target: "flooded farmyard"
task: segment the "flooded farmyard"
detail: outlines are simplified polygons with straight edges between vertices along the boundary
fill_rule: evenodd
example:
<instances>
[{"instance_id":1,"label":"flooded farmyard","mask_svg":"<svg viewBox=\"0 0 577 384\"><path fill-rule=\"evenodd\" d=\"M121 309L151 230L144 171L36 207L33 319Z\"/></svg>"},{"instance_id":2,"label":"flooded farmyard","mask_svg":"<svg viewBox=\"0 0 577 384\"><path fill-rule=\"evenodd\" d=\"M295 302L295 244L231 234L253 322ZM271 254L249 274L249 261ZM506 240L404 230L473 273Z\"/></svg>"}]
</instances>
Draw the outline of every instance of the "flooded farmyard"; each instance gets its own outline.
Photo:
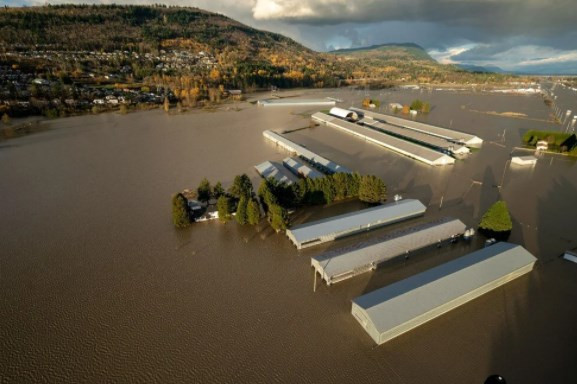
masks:
<instances>
[{"instance_id":1,"label":"flooded farmyard","mask_svg":"<svg viewBox=\"0 0 577 384\"><path fill-rule=\"evenodd\" d=\"M565 157L544 155L533 168L517 168L508 162L526 129L561 129L548 122L550 111L541 97L446 91L364 91L340 89L299 92L307 97L335 97L343 100L339 107L359 106L366 94L386 104L393 102L407 103L416 98L431 102L432 110L424 121L476 134L485 140L483 147L453 166L431 167L325 126L309 127L311 113L321 110L307 107L260 107L244 102L214 110L169 116L162 111L84 116L51 121L49 131L0 143L0 285L2 302L0 376L2 382L285 382L482 383L489 374L500 373L511 383L568 383L577 381L573 352L577 340L576 265L558 258L563 251L577 247L576 161ZM434 217L452 216L475 228L486 209L501 196L508 204L515 225L509 241L523 245L539 259L533 272L377 348L350 313L353 298L483 247L483 237L426 251L334 286L318 285L314 293L310 256ZM258 186L259 178L252 166L266 160L281 161L288 153L262 138L263 130L292 131L285 136L350 169L383 177L389 194L419 199L428 207L426 217L298 252L283 234L277 234L263 221L258 228L213 222L199 223L186 230L175 230L170 219L170 197L174 192L197 185L203 177L230 185L236 174L247 173ZM361 208L361 203L348 202L296 212L295 222L308 221ZM576 98L569 93L562 98L569 106ZM506 112L523 114L522 118L499 115Z\"/></svg>"}]
</instances>

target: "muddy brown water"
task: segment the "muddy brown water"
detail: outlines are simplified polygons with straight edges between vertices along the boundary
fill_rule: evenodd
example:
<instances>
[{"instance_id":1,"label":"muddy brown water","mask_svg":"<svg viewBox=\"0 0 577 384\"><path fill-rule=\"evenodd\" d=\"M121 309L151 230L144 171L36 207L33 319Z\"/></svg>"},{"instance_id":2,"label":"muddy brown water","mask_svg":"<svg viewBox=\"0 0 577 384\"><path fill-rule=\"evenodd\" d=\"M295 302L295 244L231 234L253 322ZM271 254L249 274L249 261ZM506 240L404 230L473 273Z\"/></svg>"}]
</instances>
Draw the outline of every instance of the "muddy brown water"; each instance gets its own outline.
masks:
<instances>
[{"instance_id":1,"label":"muddy brown water","mask_svg":"<svg viewBox=\"0 0 577 384\"><path fill-rule=\"evenodd\" d=\"M275 234L264 223L256 229L212 222L176 232L170 223L170 197L173 192L196 185L204 177L229 185L236 174L246 172L257 183L253 165L265 160L281 160L288 154L265 141L260 132L266 129L295 129L308 126L308 115L317 109L259 108L247 103L239 104L240 109L169 116L157 110L126 115L110 114L54 120L50 131L0 143L0 344L0 383L162 382L277 383L367 382L390 383L482 383L489 374L500 373L511 383L577 383L574 355L577 338L577 266L558 257L564 250L577 247L576 163L558 156L544 156L533 169L513 168L506 162L526 129L556 126L537 121L550 113L539 97L447 92L371 92L384 103L408 102L417 97L431 102L433 109L425 121L474 133L486 140L483 148L452 167L432 168L326 127L294 131L288 137L352 169L384 177L390 193L420 199L429 207L425 218L298 252L283 234ZM350 299L482 247L483 238L426 251L329 288L320 284L314 294L310 257L329 249L439 216L453 215L473 227L487 207L501 196L508 202L515 224L510 240L524 245L540 259L532 273L377 348L350 314ZM296 223L361 208L360 203L348 202L297 212ZM343 98L342 106L359 105L365 91L325 90L314 95ZM526 113L533 121L481 114L470 110Z\"/></svg>"}]
</instances>

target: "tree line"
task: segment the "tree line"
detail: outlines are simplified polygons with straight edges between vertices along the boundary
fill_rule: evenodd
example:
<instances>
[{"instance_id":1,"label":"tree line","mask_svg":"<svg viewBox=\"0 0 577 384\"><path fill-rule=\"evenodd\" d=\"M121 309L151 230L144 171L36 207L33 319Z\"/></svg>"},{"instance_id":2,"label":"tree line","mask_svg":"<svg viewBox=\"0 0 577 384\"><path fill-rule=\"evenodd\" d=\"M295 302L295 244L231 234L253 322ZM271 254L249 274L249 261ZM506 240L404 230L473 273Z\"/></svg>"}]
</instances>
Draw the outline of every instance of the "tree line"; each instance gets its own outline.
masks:
<instances>
[{"instance_id":1,"label":"tree line","mask_svg":"<svg viewBox=\"0 0 577 384\"><path fill-rule=\"evenodd\" d=\"M386 187L383 180L373 175L361 175L357 173L338 173L315 179L305 178L291 185L277 182L274 178L263 179L256 195L250 178L245 174L236 176L230 188L226 192L219 181L212 187L208 179L204 178L196 189L194 196L200 202L206 204L215 199L220 221L225 222L230 221L233 217L241 225L257 225L261 218L261 206L272 228L278 231L287 229L290 225L289 210L309 205L328 204L339 200L355 198L367 203L376 204L386 200ZM186 199L182 194L175 194L173 198L173 223L178 228L186 227L191 224L190 214Z\"/></svg>"}]
</instances>

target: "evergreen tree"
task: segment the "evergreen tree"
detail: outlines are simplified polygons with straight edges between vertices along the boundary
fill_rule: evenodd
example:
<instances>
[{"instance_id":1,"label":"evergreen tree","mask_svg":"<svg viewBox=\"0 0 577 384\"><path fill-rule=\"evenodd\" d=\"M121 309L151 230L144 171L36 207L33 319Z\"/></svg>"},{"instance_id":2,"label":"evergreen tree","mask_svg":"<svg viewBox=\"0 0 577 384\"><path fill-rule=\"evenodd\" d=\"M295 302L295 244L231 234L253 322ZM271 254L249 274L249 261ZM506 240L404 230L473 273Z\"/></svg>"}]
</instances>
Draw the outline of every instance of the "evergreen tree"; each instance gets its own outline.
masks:
<instances>
[{"instance_id":1,"label":"evergreen tree","mask_svg":"<svg viewBox=\"0 0 577 384\"><path fill-rule=\"evenodd\" d=\"M335 199L340 200L348 197L348 174L342 173L337 173L332 176L335 193Z\"/></svg>"},{"instance_id":2,"label":"evergreen tree","mask_svg":"<svg viewBox=\"0 0 577 384\"><path fill-rule=\"evenodd\" d=\"M180 194L175 194L172 199L172 217L173 223L176 228L187 228L190 224L190 220L188 214L187 203L185 198Z\"/></svg>"},{"instance_id":3,"label":"evergreen tree","mask_svg":"<svg viewBox=\"0 0 577 384\"><path fill-rule=\"evenodd\" d=\"M203 178L203 179L200 183L197 189L197 193L199 201L206 202L210 200L212 190L211 189L210 183L207 178Z\"/></svg>"},{"instance_id":4,"label":"evergreen tree","mask_svg":"<svg viewBox=\"0 0 577 384\"><path fill-rule=\"evenodd\" d=\"M361 177L359 188L359 200L370 203L379 203L386 198L386 188L384 182L379 178L373 175L365 175Z\"/></svg>"},{"instance_id":5,"label":"evergreen tree","mask_svg":"<svg viewBox=\"0 0 577 384\"><path fill-rule=\"evenodd\" d=\"M237 208L236 215L235 217L237 222L242 225L245 225L248 221L247 210L248 201L246 197L242 196L239 201Z\"/></svg>"},{"instance_id":6,"label":"evergreen tree","mask_svg":"<svg viewBox=\"0 0 577 384\"><path fill-rule=\"evenodd\" d=\"M260 210L258 204L258 203L255 199L251 199L248 201L247 208L247 218L248 224L252 225L256 225L259 223L260 219Z\"/></svg>"},{"instance_id":7,"label":"evergreen tree","mask_svg":"<svg viewBox=\"0 0 577 384\"><path fill-rule=\"evenodd\" d=\"M285 230L288 226L288 214L286 210L282 207L278 205L274 204L269 207L270 209L269 214L270 212L270 220L272 228L276 230L277 232L281 230Z\"/></svg>"},{"instance_id":8,"label":"evergreen tree","mask_svg":"<svg viewBox=\"0 0 577 384\"><path fill-rule=\"evenodd\" d=\"M214 185L212 192L212 196L214 199L218 199L221 196L225 194L225 191L220 181Z\"/></svg>"},{"instance_id":9,"label":"evergreen tree","mask_svg":"<svg viewBox=\"0 0 577 384\"><path fill-rule=\"evenodd\" d=\"M492 205L483 216L479 228L483 230L495 232L507 232L512 230L512 220L505 202L501 200Z\"/></svg>"},{"instance_id":10,"label":"evergreen tree","mask_svg":"<svg viewBox=\"0 0 577 384\"><path fill-rule=\"evenodd\" d=\"M245 173L241 175L237 175L234 180L232 185L229 190L229 194L235 198L239 199L243 196L248 198L252 197L253 191L253 187L252 183L250 179Z\"/></svg>"},{"instance_id":11,"label":"evergreen tree","mask_svg":"<svg viewBox=\"0 0 577 384\"><path fill-rule=\"evenodd\" d=\"M231 199L223 195L218 198L217 203L217 208L219 216L219 220L222 222L226 222L230 220L231 216L230 213L232 210L232 204Z\"/></svg>"}]
</instances>

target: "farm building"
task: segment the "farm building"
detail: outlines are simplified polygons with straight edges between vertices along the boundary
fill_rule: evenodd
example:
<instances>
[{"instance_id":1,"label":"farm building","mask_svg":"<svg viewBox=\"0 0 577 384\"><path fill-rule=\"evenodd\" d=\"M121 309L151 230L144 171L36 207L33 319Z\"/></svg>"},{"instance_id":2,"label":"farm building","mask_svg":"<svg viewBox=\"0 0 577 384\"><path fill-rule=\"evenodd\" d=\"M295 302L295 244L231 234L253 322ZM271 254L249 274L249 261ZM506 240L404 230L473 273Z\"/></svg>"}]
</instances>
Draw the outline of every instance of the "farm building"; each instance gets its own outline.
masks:
<instances>
[{"instance_id":1,"label":"farm building","mask_svg":"<svg viewBox=\"0 0 577 384\"><path fill-rule=\"evenodd\" d=\"M267 179L272 177L274 179L279 183L286 183L287 185L291 185L299 180L292 174L281 166L268 161L262 163L255 166L255 168L259 174L264 178Z\"/></svg>"},{"instance_id":2,"label":"farm building","mask_svg":"<svg viewBox=\"0 0 577 384\"><path fill-rule=\"evenodd\" d=\"M333 100L329 99L311 99L289 98L283 98L279 99L273 99L259 100L258 105L263 107L280 106L300 107L305 106L333 106L337 103Z\"/></svg>"},{"instance_id":3,"label":"farm building","mask_svg":"<svg viewBox=\"0 0 577 384\"><path fill-rule=\"evenodd\" d=\"M354 299L352 305L352 313L354 317L377 344L382 344L478 297L505 284L512 280L530 272L533 268L536 258L520 245L502 242L482 249L364 295Z\"/></svg>"},{"instance_id":4,"label":"farm building","mask_svg":"<svg viewBox=\"0 0 577 384\"><path fill-rule=\"evenodd\" d=\"M374 269L380 264L399 256L407 255L411 252L449 240L455 239L464 233L466 226L458 219L445 218L437 221L419 225L377 238L372 239L366 242L352 246L326 252L311 259L311 264L328 286Z\"/></svg>"},{"instance_id":5,"label":"farm building","mask_svg":"<svg viewBox=\"0 0 577 384\"><path fill-rule=\"evenodd\" d=\"M300 249L320 244L357 233L362 232L422 215L425 213L426 208L419 200L407 199L391 203L325 219L295 226L287 231L287 235L299 250Z\"/></svg>"},{"instance_id":6,"label":"farm building","mask_svg":"<svg viewBox=\"0 0 577 384\"><path fill-rule=\"evenodd\" d=\"M443 153L383 133L371 128L344 121L336 117L318 112L312 115L312 119L331 127L336 128L345 132L393 151L424 163L437 166L455 164L455 159Z\"/></svg>"},{"instance_id":7,"label":"farm building","mask_svg":"<svg viewBox=\"0 0 577 384\"><path fill-rule=\"evenodd\" d=\"M441 151L444 153L458 155L466 155L470 153L470 149L464 145L458 144L439 137L430 135L419 131L399 127L384 123L371 119L363 119L360 123L366 125L383 132L409 141L424 145Z\"/></svg>"},{"instance_id":8,"label":"farm building","mask_svg":"<svg viewBox=\"0 0 577 384\"><path fill-rule=\"evenodd\" d=\"M360 118L356 112L336 107L332 107L329 113L329 114L347 120L356 121Z\"/></svg>"},{"instance_id":9,"label":"farm building","mask_svg":"<svg viewBox=\"0 0 577 384\"><path fill-rule=\"evenodd\" d=\"M537 159L535 156L516 156L512 157L511 162L513 164L524 166L532 165L536 165Z\"/></svg>"},{"instance_id":10,"label":"farm building","mask_svg":"<svg viewBox=\"0 0 577 384\"><path fill-rule=\"evenodd\" d=\"M263 136L269 140L289 151L296 154L314 165L318 168L323 170L324 172L332 174L337 173L352 173L349 169L325 158L290 140L278 133L268 130L263 131Z\"/></svg>"},{"instance_id":11,"label":"farm building","mask_svg":"<svg viewBox=\"0 0 577 384\"><path fill-rule=\"evenodd\" d=\"M395 116L387 115L365 110L358 108L350 108L354 111L367 118L370 118L384 122L388 124L421 132L465 145L465 146L477 148L482 146L483 140L475 135L470 134L450 129L434 126L429 124L421 123L416 121L399 118Z\"/></svg>"},{"instance_id":12,"label":"farm building","mask_svg":"<svg viewBox=\"0 0 577 384\"><path fill-rule=\"evenodd\" d=\"M323 177L325 175L312 168L297 158L286 157L283 161L283 165L294 174L301 177L315 179Z\"/></svg>"}]
</instances>

